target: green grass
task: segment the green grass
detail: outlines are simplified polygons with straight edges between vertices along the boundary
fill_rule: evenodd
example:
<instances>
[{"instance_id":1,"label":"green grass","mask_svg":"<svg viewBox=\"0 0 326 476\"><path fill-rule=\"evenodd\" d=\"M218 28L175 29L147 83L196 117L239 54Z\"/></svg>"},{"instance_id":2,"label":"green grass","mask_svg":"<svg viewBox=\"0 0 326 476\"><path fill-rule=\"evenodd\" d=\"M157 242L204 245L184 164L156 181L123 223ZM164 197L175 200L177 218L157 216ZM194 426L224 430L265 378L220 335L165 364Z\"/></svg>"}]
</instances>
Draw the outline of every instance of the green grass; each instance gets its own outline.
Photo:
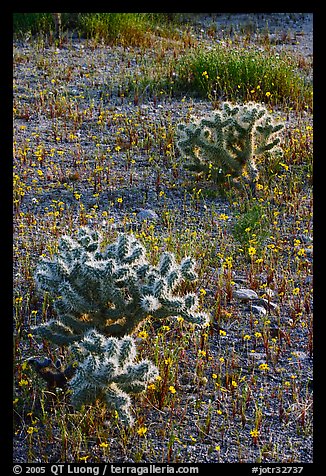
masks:
<instances>
[{"instance_id":1,"label":"green grass","mask_svg":"<svg viewBox=\"0 0 326 476\"><path fill-rule=\"evenodd\" d=\"M163 13L159 14L151 13L62 13L62 29L65 31L74 29L82 37L111 44L118 43L133 45L139 45L150 41L149 34L158 32L164 36L174 35L172 26L177 20L177 14L170 15ZM54 24L51 13L15 13L13 16L13 30L15 35L20 35L27 32L40 35L49 34L54 28Z\"/></svg>"},{"instance_id":2,"label":"green grass","mask_svg":"<svg viewBox=\"0 0 326 476\"><path fill-rule=\"evenodd\" d=\"M107 43L125 43L133 45L137 45L149 41L148 34L160 27L161 34L163 31L163 26L167 26L168 18L166 14L130 13L91 13L89 14L80 14L78 24L78 29L81 34L88 38L100 39Z\"/></svg>"},{"instance_id":3,"label":"green grass","mask_svg":"<svg viewBox=\"0 0 326 476\"><path fill-rule=\"evenodd\" d=\"M166 83L176 92L194 94L200 97L207 97L217 102L221 98L233 101L259 101L272 105L289 106L297 109L312 108L312 85L302 77L294 61L284 55L275 55L275 53L263 52L256 49L246 49L228 45L224 46L217 46L210 50L198 48L181 57L176 61L174 78L166 78Z\"/></svg>"},{"instance_id":4,"label":"green grass","mask_svg":"<svg viewBox=\"0 0 326 476\"><path fill-rule=\"evenodd\" d=\"M14 35L18 35L24 33L31 32L32 34L41 33L49 33L53 27L53 22L51 13L13 13L13 29Z\"/></svg>"},{"instance_id":5,"label":"green grass","mask_svg":"<svg viewBox=\"0 0 326 476\"><path fill-rule=\"evenodd\" d=\"M251 245L261 248L268 234L269 226L269 222L264 205L258 202L254 201L253 202L245 203L244 210L241 210L234 223L232 231L233 235L243 248L247 248ZM254 240L251 239L254 235Z\"/></svg>"}]
</instances>

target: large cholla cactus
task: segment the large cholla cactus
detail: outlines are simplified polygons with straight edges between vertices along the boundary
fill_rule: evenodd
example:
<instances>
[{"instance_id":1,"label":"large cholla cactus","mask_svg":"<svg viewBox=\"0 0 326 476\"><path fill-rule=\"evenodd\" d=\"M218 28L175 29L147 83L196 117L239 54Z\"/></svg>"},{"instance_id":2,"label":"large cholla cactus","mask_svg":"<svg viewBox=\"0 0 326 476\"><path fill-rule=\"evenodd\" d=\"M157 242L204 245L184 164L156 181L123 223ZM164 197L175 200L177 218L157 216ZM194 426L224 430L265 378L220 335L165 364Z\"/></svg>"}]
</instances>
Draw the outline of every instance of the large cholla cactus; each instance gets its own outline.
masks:
<instances>
[{"instance_id":1,"label":"large cholla cactus","mask_svg":"<svg viewBox=\"0 0 326 476\"><path fill-rule=\"evenodd\" d=\"M163 253L157 267L151 265L146 259L145 249L133 235L121 234L115 242L101 250L98 234L85 227L80 229L76 239L65 235L59 240L58 254L52 261L43 259L35 273L35 279L39 288L57 298L54 305L58 318L37 326L34 330L37 334L59 346L69 345L78 367L70 366L55 373L56 381L60 380L67 381L70 376L69 386L72 390L72 403L77 407L101 399L111 408L116 410L122 421L127 424L132 424L129 394L138 393L145 390L147 383L154 379L158 372L151 363L145 360L135 363L135 344L131 334L150 316L160 319L179 315L189 322L201 326L209 323L209 315L203 312L197 312L198 302L197 296L192 293L181 294L176 292L177 286L184 281L194 281L197 276L194 270L195 263L190 257L184 258L178 266L172 253ZM36 369L43 369L44 363L33 359Z\"/></svg>"},{"instance_id":2,"label":"large cholla cactus","mask_svg":"<svg viewBox=\"0 0 326 476\"><path fill-rule=\"evenodd\" d=\"M178 124L177 129L177 145L181 153L193 162L185 165L188 170L193 171L211 178L216 182L223 182L228 174L233 178L241 176L246 171L248 175L250 185L254 188L254 184L258 177L256 159L267 152L282 153L278 145L281 141L277 133L283 128L283 124L275 124L264 105L250 102L244 105L234 105L225 101L219 111L215 111L212 115L193 122L189 124Z\"/></svg>"},{"instance_id":3,"label":"large cholla cactus","mask_svg":"<svg viewBox=\"0 0 326 476\"><path fill-rule=\"evenodd\" d=\"M43 260L36 271L35 279L39 288L58 298L55 305L59 320L52 320L36 328L38 334L58 345L66 345L78 340L90 329L95 328L104 335L120 337L131 333L150 315L158 319L173 316L182 316L186 321L199 325L207 324L209 318L206 313L196 311L198 300L195 294L178 295L173 292L182 280L194 281L197 276L194 271L195 261L188 257L182 260L181 264L177 265L173 254L167 252L162 254L158 267L151 266L146 259L146 250L133 235L121 234L116 241L101 252L98 234L84 227L79 232L76 240L68 236L62 237L59 242L59 253L53 261Z\"/></svg>"},{"instance_id":4,"label":"large cholla cactus","mask_svg":"<svg viewBox=\"0 0 326 476\"><path fill-rule=\"evenodd\" d=\"M138 363L133 362L136 356L136 349L134 340L130 335L120 339L114 337L106 338L94 330L90 330L79 343L72 344L71 349L76 359L80 363L73 378L70 382L70 386L73 391L72 398L73 405L77 408L86 403L92 404L98 399L104 400L109 408L116 410L120 419L125 424L130 425L134 422L130 411L131 401L129 394L139 393L145 390L148 383L154 380L158 375L157 369L151 362L144 360Z\"/></svg>"}]
</instances>

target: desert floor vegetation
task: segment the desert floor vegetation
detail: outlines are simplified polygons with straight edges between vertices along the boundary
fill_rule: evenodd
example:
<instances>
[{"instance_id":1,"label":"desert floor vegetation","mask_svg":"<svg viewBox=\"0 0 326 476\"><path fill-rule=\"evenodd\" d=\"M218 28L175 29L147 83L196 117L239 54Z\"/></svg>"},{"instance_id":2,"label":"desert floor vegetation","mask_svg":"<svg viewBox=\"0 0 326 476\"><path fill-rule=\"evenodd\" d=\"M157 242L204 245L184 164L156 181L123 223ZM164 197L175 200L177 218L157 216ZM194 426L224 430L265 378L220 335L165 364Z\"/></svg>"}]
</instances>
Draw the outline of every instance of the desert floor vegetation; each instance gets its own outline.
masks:
<instances>
[{"instance_id":1,"label":"desert floor vegetation","mask_svg":"<svg viewBox=\"0 0 326 476\"><path fill-rule=\"evenodd\" d=\"M313 274L313 212L312 181L313 145L312 49L312 13L249 14L73 14L63 14L61 39L55 38L51 14L14 14L13 79L13 150L14 296L13 308L14 356L14 462L242 463L311 463L313 459ZM198 279L192 286L199 297L199 308L211 316L210 324L198 333L190 323L171 319L164 322L146 321L135 336L139 358L152 360L160 373L143 394L135 395L132 407L133 426L125 428L116 412L110 411L101 403L88 405L77 411L71 405L69 389L49 388L27 361L31 357L65 358L66 349L54 346L32 334L33 327L56 317L52 296L37 291L34 276L41 256L50 259L56 254L61 235L75 235L83 225L100 232L104 245L115 241L120 233L133 233L145 247L153 266L164 251L173 252L179 263L186 255L196 259ZM283 156L258 157L259 178L254 195L247 186L237 187L189 172L176 145L176 125L197 119L219 108L222 101L263 103L275 120L285 124L280 137Z\"/></svg>"}]
</instances>

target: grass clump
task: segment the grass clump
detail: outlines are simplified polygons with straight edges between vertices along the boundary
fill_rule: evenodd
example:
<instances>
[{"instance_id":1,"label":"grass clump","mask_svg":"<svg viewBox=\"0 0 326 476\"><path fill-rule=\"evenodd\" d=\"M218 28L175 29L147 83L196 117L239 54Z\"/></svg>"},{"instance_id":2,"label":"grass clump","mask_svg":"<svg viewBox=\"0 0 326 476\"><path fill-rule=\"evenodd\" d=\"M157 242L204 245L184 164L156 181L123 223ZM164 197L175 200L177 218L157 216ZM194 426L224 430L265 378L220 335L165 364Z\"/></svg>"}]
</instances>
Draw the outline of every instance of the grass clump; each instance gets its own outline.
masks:
<instances>
[{"instance_id":1,"label":"grass clump","mask_svg":"<svg viewBox=\"0 0 326 476\"><path fill-rule=\"evenodd\" d=\"M42 33L49 33L50 30L53 29L53 22L51 13L13 13L13 32L18 35L24 33L30 32L31 34Z\"/></svg>"},{"instance_id":2,"label":"grass clump","mask_svg":"<svg viewBox=\"0 0 326 476\"><path fill-rule=\"evenodd\" d=\"M253 50L217 46L210 50L197 49L182 57L176 64L173 88L176 91L194 93L201 97L222 98L233 101L256 101L263 102L273 105L286 105L302 109L307 106L312 108L312 86L301 76L291 60L282 55L269 54L268 52L263 53L257 49Z\"/></svg>"},{"instance_id":3,"label":"grass clump","mask_svg":"<svg viewBox=\"0 0 326 476\"><path fill-rule=\"evenodd\" d=\"M268 234L269 228L269 224L264 205L256 201L254 201L246 204L245 210L239 214L232 228L232 233L234 237L241 245L245 249L253 245L260 248L263 244Z\"/></svg>"},{"instance_id":4,"label":"grass clump","mask_svg":"<svg viewBox=\"0 0 326 476\"><path fill-rule=\"evenodd\" d=\"M135 46L150 44L150 36L158 33L163 36L173 36L172 29L169 25L175 22L177 17L175 15L147 13L61 13L62 26L63 30L75 30L79 36L98 41L102 41L108 44L114 44L121 43ZM13 26L14 34L18 35L28 32L34 35L38 34L42 35L51 33L54 28L54 21L51 13L16 13L13 17Z\"/></svg>"}]
</instances>

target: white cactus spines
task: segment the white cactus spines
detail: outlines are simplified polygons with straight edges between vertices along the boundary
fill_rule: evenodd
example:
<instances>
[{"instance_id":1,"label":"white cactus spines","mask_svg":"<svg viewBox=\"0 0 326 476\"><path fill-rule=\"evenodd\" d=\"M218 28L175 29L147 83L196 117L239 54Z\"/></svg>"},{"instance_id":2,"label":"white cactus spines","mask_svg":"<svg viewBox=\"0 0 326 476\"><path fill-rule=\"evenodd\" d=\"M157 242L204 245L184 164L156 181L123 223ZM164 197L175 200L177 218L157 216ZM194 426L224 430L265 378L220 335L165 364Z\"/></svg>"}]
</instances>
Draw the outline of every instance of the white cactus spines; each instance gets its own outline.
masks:
<instances>
[{"instance_id":1,"label":"white cactus spines","mask_svg":"<svg viewBox=\"0 0 326 476\"><path fill-rule=\"evenodd\" d=\"M226 101L218 111L214 111L211 115L187 124L180 123L177 127L177 146L183 156L191 162L184 165L188 170L202 174L218 182L223 182L228 174L232 178L241 176L243 172L247 172L250 186L257 182L258 174L256 159L266 153L271 152L281 154L279 131L285 126L281 123L275 124L271 116L263 104L250 102L243 105L233 105Z\"/></svg>"},{"instance_id":2,"label":"white cactus spines","mask_svg":"<svg viewBox=\"0 0 326 476\"><path fill-rule=\"evenodd\" d=\"M68 384L72 391L71 402L76 408L80 408L83 404L91 404L99 399L105 402L110 409L116 410L122 423L130 426L133 422L131 411L131 400L129 394L135 394L144 391L149 383L153 381L158 375L158 370L150 361L146 360L135 362L136 352L135 341L130 335L119 339L114 337L104 337L94 329L88 331L80 342L72 345L71 349L79 364L75 374Z\"/></svg>"},{"instance_id":3,"label":"white cactus spines","mask_svg":"<svg viewBox=\"0 0 326 476\"><path fill-rule=\"evenodd\" d=\"M58 319L42 324L35 329L38 334L58 345L66 345L79 340L90 328L95 328L104 335L120 337L131 333L150 315L156 318L164 318L172 316L181 316L187 321L202 326L209 322L209 317L205 312L197 312L198 302L194 294L178 295L173 292L181 281L194 281L197 276L194 270L195 264L193 258L185 257L178 266L172 253L163 253L157 268L147 262L145 249L133 235L121 234L116 241L101 252L98 234L84 227L79 232L76 239L66 236L60 239L57 256L51 261L43 259L36 271L35 279L39 288L57 298L55 303Z\"/></svg>"}]
</instances>

